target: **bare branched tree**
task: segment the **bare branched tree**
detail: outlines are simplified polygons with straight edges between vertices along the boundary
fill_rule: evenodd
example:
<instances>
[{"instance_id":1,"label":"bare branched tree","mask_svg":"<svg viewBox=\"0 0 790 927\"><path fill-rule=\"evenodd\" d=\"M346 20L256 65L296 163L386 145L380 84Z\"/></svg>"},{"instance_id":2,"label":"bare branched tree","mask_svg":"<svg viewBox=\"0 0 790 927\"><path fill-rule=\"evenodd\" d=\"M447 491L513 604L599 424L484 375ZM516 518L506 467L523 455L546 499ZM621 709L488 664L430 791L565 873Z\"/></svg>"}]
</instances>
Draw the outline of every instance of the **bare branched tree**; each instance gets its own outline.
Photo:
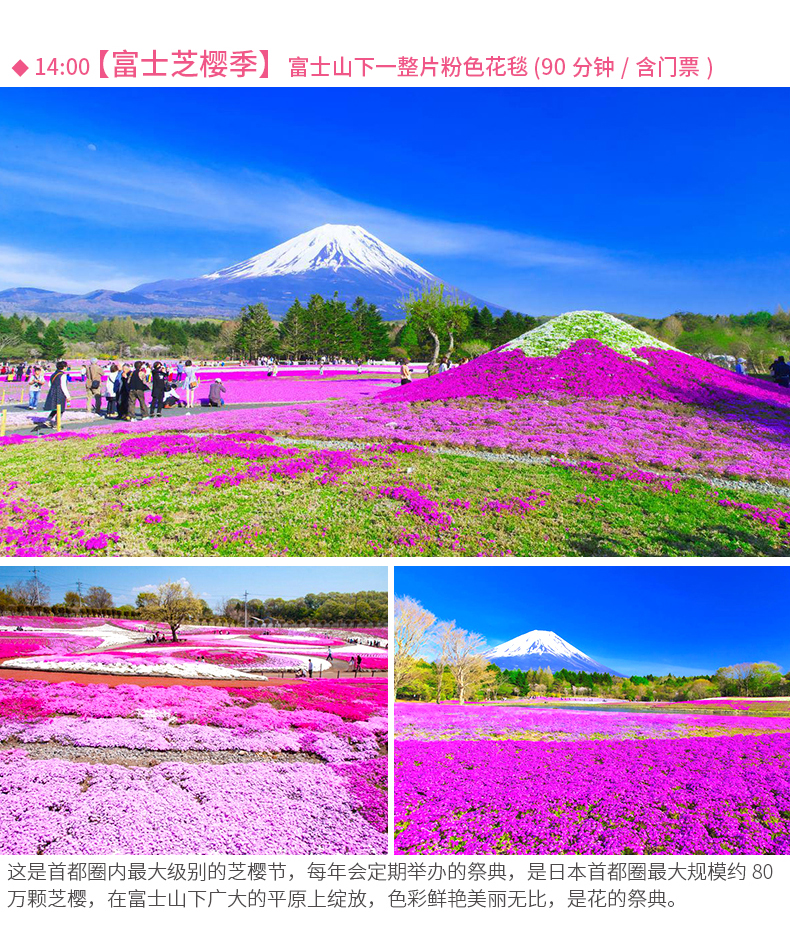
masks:
<instances>
[{"instance_id":1,"label":"bare branched tree","mask_svg":"<svg viewBox=\"0 0 790 927\"><path fill-rule=\"evenodd\" d=\"M448 635L447 643L448 665L456 685L459 702L462 706L473 690L485 680L489 661L483 655L486 645L485 639L479 634L475 632L469 632L462 629L454 628Z\"/></svg>"},{"instance_id":2,"label":"bare branched tree","mask_svg":"<svg viewBox=\"0 0 790 927\"><path fill-rule=\"evenodd\" d=\"M412 675L415 662L427 640L428 633L436 621L436 617L412 597L396 597L394 611L394 628L393 635L395 647L393 666L393 678L396 691L406 683Z\"/></svg>"},{"instance_id":3,"label":"bare branched tree","mask_svg":"<svg viewBox=\"0 0 790 927\"><path fill-rule=\"evenodd\" d=\"M451 642L457 630L454 622L442 622L437 623L431 635L433 646L435 651L436 681L436 703L440 704L444 677L444 673L450 662L450 648Z\"/></svg>"}]
</instances>

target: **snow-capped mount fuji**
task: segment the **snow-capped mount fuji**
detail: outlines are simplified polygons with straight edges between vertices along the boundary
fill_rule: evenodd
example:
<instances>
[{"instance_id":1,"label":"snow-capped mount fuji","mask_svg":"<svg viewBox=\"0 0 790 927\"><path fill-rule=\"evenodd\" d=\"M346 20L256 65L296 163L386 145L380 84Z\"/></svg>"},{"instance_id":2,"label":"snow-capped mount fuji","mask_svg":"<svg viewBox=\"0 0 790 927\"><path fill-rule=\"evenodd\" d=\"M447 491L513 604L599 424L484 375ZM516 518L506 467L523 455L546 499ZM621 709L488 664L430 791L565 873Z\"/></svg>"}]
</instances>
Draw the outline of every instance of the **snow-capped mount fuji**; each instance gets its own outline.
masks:
<instances>
[{"instance_id":1,"label":"snow-capped mount fuji","mask_svg":"<svg viewBox=\"0 0 790 927\"><path fill-rule=\"evenodd\" d=\"M563 668L577 672L600 673L617 676L622 674L598 662L569 643L552 631L534 630L510 640L486 652L485 657L502 669L536 670L549 668L553 673Z\"/></svg>"},{"instance_id":2,"label":"snow-capped mount fuji","mask_svg":"<svg viewBox=\"0 0 790 927\"><path fill-rule=\"evenodd\" d=\"M442 281L434 275L359 226L326 224L302 234L251 258L198 278L183 280L164 280L139 286L123 295L186 308L239 308L249 302L264 301L274 316L282 316L297 297L303 303L316 293L328 298L335 294L349 305L359 296L376 305L385 317L396 318L403 316L401 305L404 299ZM467 294L450 289L459 297L483 305L481 301ZM489 304L494 311L500 308Z\"/></svg>"},{"instance_id":3,"label":"snow-capped mount fuji","mask_svg":"<svg viewBox=\"0 0 790 927\"><path fill-rule=\"evenodd\" d=\"M203 277L207 280L233 279L290 275L326 270L336 273L350 269L369 275L385 275L395 278L403 278L412 288L437 281L433 275L359 226L326 224L290 239L282 244L242 262Z\"/></svg>"}]
</instances>

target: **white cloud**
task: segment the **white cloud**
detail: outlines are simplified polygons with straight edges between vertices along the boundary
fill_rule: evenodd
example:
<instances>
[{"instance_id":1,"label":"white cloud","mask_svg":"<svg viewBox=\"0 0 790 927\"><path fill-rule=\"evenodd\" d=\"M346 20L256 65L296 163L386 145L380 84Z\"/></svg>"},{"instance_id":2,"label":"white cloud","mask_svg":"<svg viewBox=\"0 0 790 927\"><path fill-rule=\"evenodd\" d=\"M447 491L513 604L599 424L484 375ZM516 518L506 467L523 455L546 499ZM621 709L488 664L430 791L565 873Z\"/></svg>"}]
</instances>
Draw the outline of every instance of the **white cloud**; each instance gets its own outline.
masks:
<instances>
[{"instance_id":1,"label":"white cloud","mask_svg":"<svg viewBox=\"0 0 790 927\"><path fill-rule=\"evenodd\" d=\"M622 268L619 259L602 249L468 223L458 223L405 214L348 198L307 179L296 180L255 171L220 171L184 161L141 157L121 147L103 144L101 151L86 152L84 141L17 133L0 148L0 188L22 195L30 208L89 219L96 222L121 227L169 227L266 231L281 240L327 222L359 224L414 259L435 256L476 259L511 267L595 270Z\"/></svg>"},{"instance_id":2,"label":"white cloud","mask_svg":"<svg viewBox=\"0 0 790 927\"><path fill-rule=\"evenodd\" d=\"M67 293L83 294L92 290L102 288L124 291L145 281L141 278L134 278L120 272L114 267L97 262L70 258L50 253L31 250L0 244L0 289L33 285L37 287Z\"/></svg>"},{"instance_id":3,"label":"white cloud","mask_svg":"<svg viewBox=\"0 0 790 927\"><path fill-rule=\"evenodd\" d=\"M160 584L148 584L146 585L138 586L131 589L135 597L142 593L154 593L158 592ZM185 589L190 589L191 587L189 581L183 577L177 580L170 580L181 586Z\"/></svg>"}]
</instances>

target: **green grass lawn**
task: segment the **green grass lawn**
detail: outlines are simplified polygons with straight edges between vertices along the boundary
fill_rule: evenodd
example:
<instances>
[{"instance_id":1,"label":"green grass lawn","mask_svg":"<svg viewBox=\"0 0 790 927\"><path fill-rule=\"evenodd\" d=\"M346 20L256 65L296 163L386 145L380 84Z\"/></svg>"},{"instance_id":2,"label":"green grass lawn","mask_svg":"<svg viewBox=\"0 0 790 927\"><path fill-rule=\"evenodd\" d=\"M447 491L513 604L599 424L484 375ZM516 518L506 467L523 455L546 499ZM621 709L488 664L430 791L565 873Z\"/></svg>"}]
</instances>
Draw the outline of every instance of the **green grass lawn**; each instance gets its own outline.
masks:
<instances>
[{"instance_id":1,"label":"green grass lawn","mask_svg":"<svg viewBox=\"0 0 790 927\"><path fill-rule=\"evenodd\" d=\"M197 456L83 459L119 437L103 436L86 440L38 441L4 447L0 459L0 486L17 480L0 511L0 531L20 521L7 504L21 498L49 511L49 519L67 532L82 526L86 532L117 534L119 539L96 554L120 556L480 556L785 556L786 535L736 509L716 505L710 486L689 480L675 492L632 482L601 482L582 474L549 466L530 466L428 454L395 455L393 467L361 467L324 486L309 473L294 479L248 480L235 486L195 491L198 483L219 470L246 470L250 461L218 456ZM397 515L404 502L381 496L377 489L410 483L452 517L452 525L443 529L410 511ZM531 491L548 491L544 506L519 514L482 511L485 501L528 497ZM745 491L725 491L727 498L767 508L790 508L783 500ZM162 473L170 475L170 481L115 489L116 484ZM65 546L54 540L50 554L66 553ZM600 497L598 503L576 502L579 495ZM161 516L161 522L146 523L146 516ZM457 499L469 508L450 504ZM6 540L6 555L14 553Z\"/></svg>"}]
</instances>

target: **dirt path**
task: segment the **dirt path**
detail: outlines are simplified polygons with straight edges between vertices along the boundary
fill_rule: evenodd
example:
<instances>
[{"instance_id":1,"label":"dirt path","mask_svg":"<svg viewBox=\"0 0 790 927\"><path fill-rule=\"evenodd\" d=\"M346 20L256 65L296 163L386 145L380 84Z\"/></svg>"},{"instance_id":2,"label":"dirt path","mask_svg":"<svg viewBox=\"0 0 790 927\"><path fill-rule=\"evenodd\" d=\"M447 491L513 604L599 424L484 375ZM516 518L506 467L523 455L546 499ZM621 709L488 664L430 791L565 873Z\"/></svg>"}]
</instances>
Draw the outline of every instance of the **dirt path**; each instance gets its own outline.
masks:
<instances>
[{"instance_id":1,"label":"dirt path","mask_svg":"<svg viewBox=\"0 0 790 927\"><path fill-rule=\"evenodd\" d=\"M14 739L0 742L0 750L22 749L31 760L57 759L75 763L117 765L129 767L150 767L169 762L177 762L194 764L207 763L214 765L260 762L283 763L320 763L325 762L313 754L285 752L276 754L239 750L180 750L176 749L154 750L119 747L86 747L52 742L40 743L24 743Z\"/></svg>"}]
</instances>

